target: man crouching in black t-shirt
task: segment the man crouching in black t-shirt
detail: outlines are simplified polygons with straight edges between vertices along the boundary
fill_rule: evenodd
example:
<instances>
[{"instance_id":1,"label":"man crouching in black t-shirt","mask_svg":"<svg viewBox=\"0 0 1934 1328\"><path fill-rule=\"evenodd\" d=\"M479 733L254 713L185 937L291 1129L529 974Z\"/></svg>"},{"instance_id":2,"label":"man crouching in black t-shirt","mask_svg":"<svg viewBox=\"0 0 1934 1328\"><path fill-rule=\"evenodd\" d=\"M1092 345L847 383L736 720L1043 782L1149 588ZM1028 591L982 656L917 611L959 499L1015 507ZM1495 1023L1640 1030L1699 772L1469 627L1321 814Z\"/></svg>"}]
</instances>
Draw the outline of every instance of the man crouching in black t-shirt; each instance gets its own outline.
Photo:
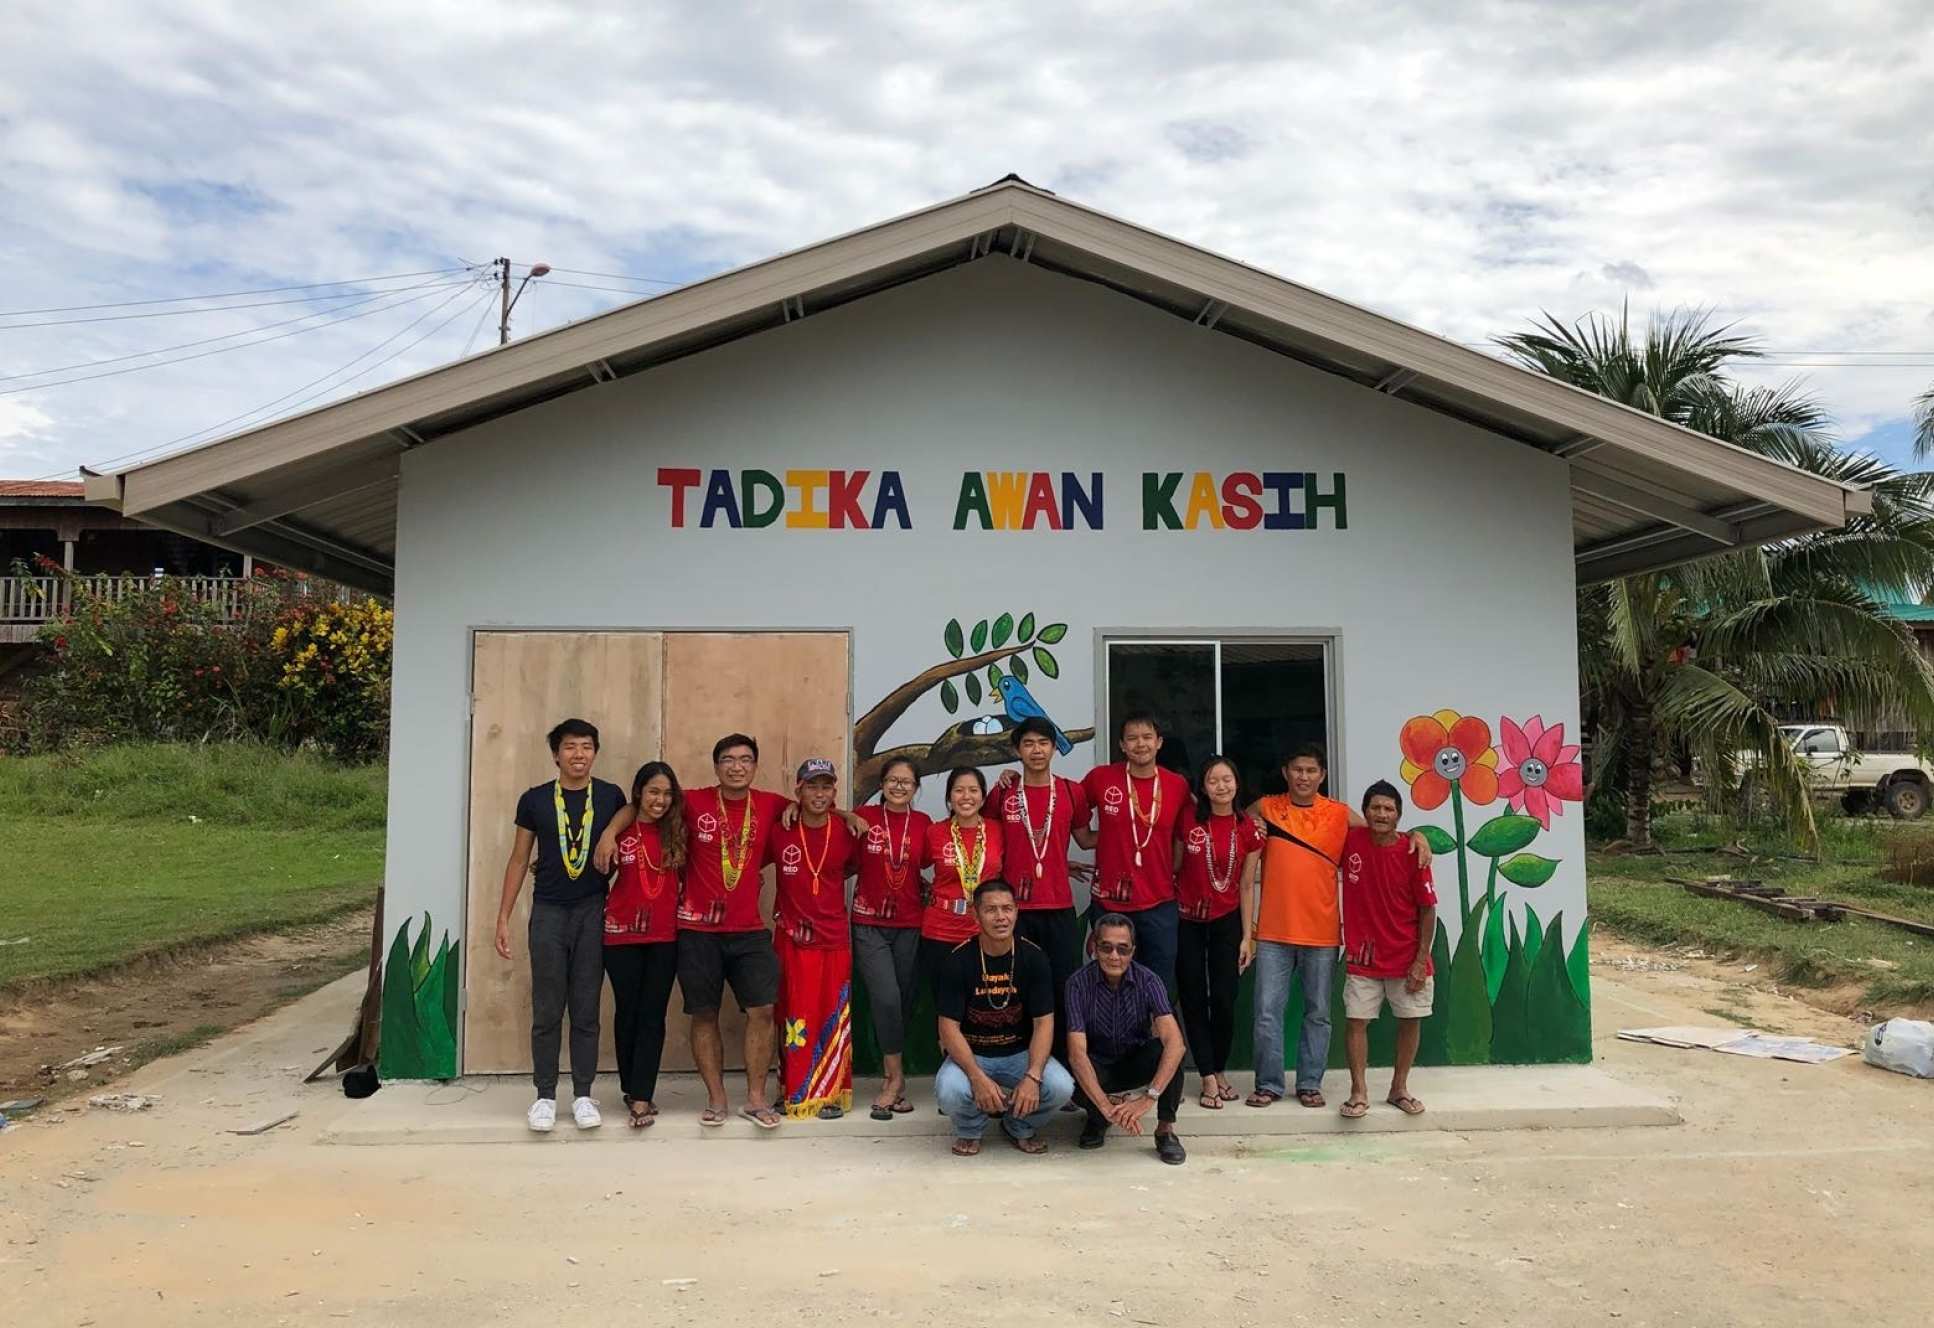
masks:
<instances>
[{"instance_id":1,"label":"man crouching in black t-shirt","mask_svg":"<svg viewBox=\"0 0 1934 1328\"><path fill-rule=\"evenodd\" d=\"M1002 1117L1002 1130L1017 1149L1031 1155L1047 1151L1038 1129L1072 1096L1074 1084L1067 1070L1051 1056L1055 1002L1051 969L1045 954L1034 944L1014 937L1017 908L1012 888L1000 880L981 881L973 899L980 934L950 951L935 977L939 1041L948 1058L936 1075L936 1095L941 1109L953 1120L953 1154L971 1157L980 1151L981 1137L991 1116Z\"/></svg>"},{"instance_id":2,"label":"man crouching in black t-shirt","mask_svg":"<svg viewBox=\"0 0 1934 1328\"><path fill-rule=\"evenodd\" d=\"M547 739L558 770L558 778L525 791L515 809L515 841L505 868L495 940L497 954L511 960L510 924L525 873L534 873L533 897L528 932L532 981L532 1063L537 1097L526 1114L530 1130L548 1133L555 1124L561 1023L568 1005L574 1121L581 1130L601 1125L599 1106L590 1094L597 1073L606 877L592 862L594 848L614 815L628 803L623 790L590 774L600 744L597 727L574 717L551 729Z\"/></svg>"}]
</instances>

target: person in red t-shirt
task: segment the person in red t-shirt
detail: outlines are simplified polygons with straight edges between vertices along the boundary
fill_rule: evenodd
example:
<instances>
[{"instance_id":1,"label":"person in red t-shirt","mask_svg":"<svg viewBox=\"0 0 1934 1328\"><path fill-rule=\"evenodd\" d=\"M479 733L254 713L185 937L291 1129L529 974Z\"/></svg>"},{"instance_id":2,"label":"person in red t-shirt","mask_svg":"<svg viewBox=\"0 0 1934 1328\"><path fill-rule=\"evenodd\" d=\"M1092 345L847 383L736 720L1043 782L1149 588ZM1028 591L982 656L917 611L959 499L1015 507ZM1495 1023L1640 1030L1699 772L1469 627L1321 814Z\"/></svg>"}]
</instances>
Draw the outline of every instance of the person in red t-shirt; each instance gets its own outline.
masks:
<instances>
[{"instance_id":1,"label":"person in red t-shirt","mask_svg":"<svg viewBox=\"0 0 1934 1328\"><path fill-rule=\"evenodd\" d=\"M920 782L914 762L898 756L889 760L881 770L881 804L859 807L856 813L868 826L856 858L857 881L852 904L853 967L865 985L875 1033L883 1063L883 1083L869 1113L872 1119L884 1121L914 1110L905 1095L904 1043L917 992L915 978L924 900L923 870L928 862L930 818L910 805Z\"/></svg>"},{"instance_id":2,"label":"person in red t-shirt","mask_svg":"<svg viewBox=\"0 0 1934 1328\"><path fill-rule=\"evenodd\" d=\"M1123 717L1117 728L1117 743L1125 761L1089 770L1081 786L1099 818L1090 911L1091 919L1113 911L1127 916L1136 926L1136 960L1158 974L1171 994L1176 990L1175 963L1178 940L1174 848L1191 796L1184 777L1155 764L1164 739L1155 717L1138 711Z\"/></svg>"},{"instance_id":3,"label":"person in red t-shirt","mask_svg":"<svg viewBox=\"0 0 1934 1328\"><path fill-rule=\"evenodd\" d=\"M1072 876L1086 873L1086 866L1070 867L1069 842L1092 848L1091 809L1081 784L1053 774L1051 764L1057 749L1057 731L1050 720L1036 716L1023 719L1009 733L1023 772L1004 771L991 794L986 814L1001 825L1005 849L1003 877L1013 887L1019 911L1016 935L1040 948L1048 959L1056 998L1056 1020L1052 1056L1066 1064L1064 985L1081 964L1081 933L1072 895Z\"/></svg>"},{"instance_id":4,"label":"person in red t-shirt","mask_svg":"<svg viewBox=\"0 0 1934 1328\"><path fill-rule=\"evenodd\" d=\"M687 857L681 791L672 767L660 760L641 765L632 783L631 802L637 819L618 836L614 881L605 900L603 965L613 994L614 1046L623 1094L633 1128L650 1126L659 1112L653 1101L666 1033L666 1012L676 970L679 873Z\"/></svg>"},{"instance_id":5,"label":"person in red t-shirt","mask_svg":"<svg viewBox=\"0 0 1934 1328\"><path fill-rule=\"evenodd\" d=\"M962 767L949 772L945 794L951 815L928 829L928 857L933 867L932 886L922 919L919 964L923 982L932 987L948 953L980 932L972 899L981 882L1000 879L1003 866L1004 837L1000 825L984 817L985 780L978 768Z\"/></svg>"},{"instance_id":6,"label":"person in red t-shirt","mask_svg":"<svg viewBox=\"0 0 1934 1328\"><path fill-rule=\"evenodd\" d=\"M786 1115L793 1118L837 1119L852 1107L852 1072L850 987L853 962L844 881L859 844L845 822L832 814L838 772L830 759L808 758L797 771L798 815L791 826L774 831L771 854L776 870L774 946L780 973L776 1014L781 1040L781 1088Z\"/></svg>"},{"instance_id":7,"label":"person in red t-shirt","mask_svg":"<svg viewBox=\"0 0 1934 1328\"><path fill-rule=\"evenodd\" d=\"M1365 792L1362 806L1366 825L1348 830L1341 860L1342 939L1347 974L1344 995L1351 1090L1340 1114L1353 1119L1366 1115L1369 1103L1367 1083L1368 1029L1387 1000L1397 1021L1395 1060L1387 1102L1409 1115L1422 1114L1423 1104L1408 1092L1407 1080L1419 1046L1422 1020L1432 1014L1434 980L1430 953L1435 934L1436 898L1428 866L1419 866L1407 837L1398 832L1403 799L1388 781L1376 781Z\"/></svg>"},{"instance_id":8,"label":"person in red t-shirt","mask_svg":"<svg viewBox=\"0 0 1934 1328\"><path fill-rule=\"evenodd\" d=\"M1198 774L1195 799L1188 811L1178 847L1177 888L1179 914L1176 971L1183 1022L1192 1059L1201 1078L1200 1106L1216 1110L1239 1096L1224 1073L1232 1046L1242 927L1240 904L1242 892L1256 876L1267 834L1254 819L1240 813L1241 783L1239 771L1230 757L1211 756Z\"/></svg>"}]
</instances>

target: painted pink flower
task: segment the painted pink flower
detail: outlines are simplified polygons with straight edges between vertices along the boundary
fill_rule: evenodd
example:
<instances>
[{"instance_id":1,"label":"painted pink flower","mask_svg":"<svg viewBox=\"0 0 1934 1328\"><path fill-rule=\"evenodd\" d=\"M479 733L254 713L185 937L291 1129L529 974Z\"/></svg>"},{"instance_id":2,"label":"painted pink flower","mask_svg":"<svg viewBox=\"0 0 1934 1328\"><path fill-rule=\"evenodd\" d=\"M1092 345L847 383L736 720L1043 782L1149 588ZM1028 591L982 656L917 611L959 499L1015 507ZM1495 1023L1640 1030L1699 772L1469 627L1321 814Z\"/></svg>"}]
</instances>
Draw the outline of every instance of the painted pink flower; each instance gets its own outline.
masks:
<instances>
[{"instance_id":1,"label":"painted pink flower","mask_svg":"<svg viewBox=\"0 0 1934 1328\"><path fill-rule=\"evenodd\" d=\"M1521 727L1508 717L1501 718L1501 746L1506 765L1498 773L1498 793L1506 797L1513 810L1532 816L1548 831L1552 815L1562 815L1561 801L1580 802L1585 794L1578 746L1563 744L1563 723L1546 728L1540 716L1534 716Z\"/></svg>"}]
</instances>

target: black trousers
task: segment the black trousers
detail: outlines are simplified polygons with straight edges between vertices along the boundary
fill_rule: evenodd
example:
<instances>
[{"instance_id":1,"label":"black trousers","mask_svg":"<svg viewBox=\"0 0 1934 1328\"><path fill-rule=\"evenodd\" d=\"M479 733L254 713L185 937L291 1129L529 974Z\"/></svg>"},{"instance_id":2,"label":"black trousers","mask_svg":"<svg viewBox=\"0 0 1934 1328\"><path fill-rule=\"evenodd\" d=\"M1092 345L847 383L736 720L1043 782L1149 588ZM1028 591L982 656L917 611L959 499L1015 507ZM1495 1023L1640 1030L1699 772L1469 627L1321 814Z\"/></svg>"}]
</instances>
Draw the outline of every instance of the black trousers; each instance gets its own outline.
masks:
<instances>
[{"instance_id":1,"label":"black trousers","mask_svg":"<svg viewBox=\"0 0 1934 1328\"><path fill-rule=\"evenodd\" d=\"M589 1096L596 1075L599 1049L603 938L604 896L602 892L563 904L534 899L528 933L532 979L532 1076L539 1098L555 1098L558 1080L562 1021L568 1008L570 1020L570 1057L574 1096Z\"/></svg>"},{"instance_id":2,"label":"black trousers","mask_svg":"<svg viewBox=\"0 0 1934 1328\"><path fill-rule=\"evenodd\" d=\"M1151 1037L1124 1055L1111 1058L1090 1054L1089 1058L1104 1093L1116 1093L1149 1085L1158 1069L1162 1053L1162 1045L1159 1039ZM1181 1097L1183 1076L1179 1068L1157 1099L1157 1118L1159 1123L1173 1123L1176 1119ZM1074 1100L1085 1109L1090 1125L1104 1122L1102 1106L1090 1101L1077 1082Z\"/></svg>"},{"instance_id":3,"label":"black trousers","mask_svg":"<svg viewBox=\"0 0 1934 1328\"><path fill-rule=\"evenodd\" d=\"M614 1008L614 1044L622 1089L626 1102L653 1100L665 1042L667 1006L677 971L677 943L669 942L604 946L603 966L612 988Z\"/></svg>"},{"instance_id":4,"label":"black trousers","mask_svg":"<svg viewBox=\"0 0 1934 1328\"><path fill-rule=\"evenodd\" d=\"M1049 961L1055 1001L1055 1018L1052 1056L1066 1066L1066 1049L1065 985L1080 965L1083 941L1083 928L1074 907L1062 909L1023 909L1018 913L1017 934L1042 950Z\"/></svg>"},{"instance_id":5,"label":"black trousers","mask_svg":"<svg viewBox=\"0 0 1934 1328\"><path fill-rule=\"evenodd\" d=\"M1222 1074L1227 1068L1234 1032L1241 925L1240 911L1233 911L1209 923L1182 919L1179 925L1179 947L1176 965L1182 1019L1191 1056L1199 1075Z\"/></svg>"}]
</instances>

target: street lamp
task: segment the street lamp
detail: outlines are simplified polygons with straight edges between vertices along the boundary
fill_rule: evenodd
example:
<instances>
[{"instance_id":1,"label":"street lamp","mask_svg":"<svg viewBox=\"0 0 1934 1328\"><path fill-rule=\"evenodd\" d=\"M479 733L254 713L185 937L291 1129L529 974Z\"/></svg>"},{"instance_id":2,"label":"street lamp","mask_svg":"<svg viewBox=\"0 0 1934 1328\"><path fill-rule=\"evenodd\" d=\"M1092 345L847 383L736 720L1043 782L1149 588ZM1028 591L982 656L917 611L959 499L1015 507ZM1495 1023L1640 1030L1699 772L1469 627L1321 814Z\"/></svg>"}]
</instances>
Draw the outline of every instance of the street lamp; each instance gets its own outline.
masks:
<instances>
[{"instance_id":1,"label":"street lamp","mask_svg":"<svg viewBox=\"0 0 1934 1328\"><path fill-rule=\"evenodd\" d=\"M551 270L549 265L541 262L533 265L518 285L514 294L510 288L510 260L506 257L500 257L495 264L499 271L501 309L499 329L500 337L500 346L508 344L511 311L532 279L549 274Z\"/></svg>"}]
</instances>

